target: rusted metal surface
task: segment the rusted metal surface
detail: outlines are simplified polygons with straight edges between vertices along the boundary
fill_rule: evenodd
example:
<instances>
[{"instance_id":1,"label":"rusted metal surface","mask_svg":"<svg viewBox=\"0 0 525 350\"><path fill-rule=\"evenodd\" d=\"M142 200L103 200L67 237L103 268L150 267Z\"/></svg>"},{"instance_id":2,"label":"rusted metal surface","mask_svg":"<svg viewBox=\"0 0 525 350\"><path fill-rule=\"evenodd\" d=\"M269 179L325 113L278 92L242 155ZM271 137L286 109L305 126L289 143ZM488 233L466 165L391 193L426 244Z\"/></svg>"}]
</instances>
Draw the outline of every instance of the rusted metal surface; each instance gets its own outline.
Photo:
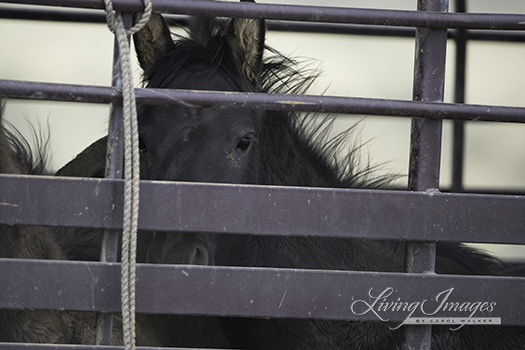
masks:
<instances>
[{"instance_id":1,"label":"rusted metal surface","mask_svg":"<svg viewBox=\"0 0 525 350\"><path fill-rule=\"evenodd\" d=\"M137 103L154 105L165 104L177 104L195 107L216 108L235 108L277 110L292 110L310 112L343 113L353 114L386 115L401 117L420 117L430 119L476 120L481 121L525 122L525 108L519 107L468 105L445 103L421 102L397 100L327 96L282 94L218 92L183 90L153 89L142 89L136 88ZM56 100L60 101L104 103L117 102L121 99L121 93L118 89L107 87L44 83L8 80L0 80L0 90L7 98L22 98L42 100Z\"/></svg>"},{"instance_id":2,"label":"rusted metal surface","mask_svg":"<svg viewBox=\"0 0 525 350\"><path fill-rule=\"evenodd\" d=\"M525 303L525 294L521 292L525 282L525 278L436 275L424 275L400 273L382 273L261 268L218 267L206 266L138 264L137 269L137 313L267 317L317 318L323 319L377 321L377 316L373 311L366 312L367 305L358 301L373 302L373 296L378 295L386 289L391 288L393 293L389 298L416 302L427 298L429 305L438 293L454 288L447 300L462 302L476 300L496 303L493 311L476 317L501 317L502 325L525 325L525 312L514 307ZM83 262L35 261L11 259L0 259L3 267L0 271L0 279L10 282L0 285L0 308L31 308L40 309L59 308L68 310L115 312L120 310L119 264L111 263ZM387 311L381 314L393 322L403 322L409 313ZM516 310L512 314L503 310Z\"/></svg>"},{"instance_id":3,"label":"rusted metal surface","mask_svg":"<svg viewBox=\"0 0 525 350\"><path fill-rule=\"evenodd\" d=\"M501 14L479 14L445 13L432 12L426 13L413 11L369 9L311 6L264 4L227 2L208 2L187 0L152 0L153 9L159 12L218 17L265 18L267 19L360 24L394 26L417 27L490 29L513 30L525 30L525 15ZM103 2L96 0L2 0L2 2L98 9L103 9ZM142 0L114 0L114 10L128 12L140 12L143 8Z\"/></svg>"},{"instance_id":4,"label":"rusted metal surface","mask_svg":"<svg viewBox=\"0 0 525 350\"><path fill-rule=\"evenodd\" d=\"M392 191L383 191L317 188L206 184L174 182L143 182L141 184L141 202L139 227L146 230L249 233L260 235L313 235L331 237L361 237L374 239L435 240L519 244L525 243L524 229L525 223L520 219L525 211L525 198L521 196L508 196ZM82 179L1 175L0 180L0 222L8 224L23 224L57 226L121 228L122 210L122 180ZM69 201L71 193L75 193L75 201Z\"/></svg>"}]
</instances>

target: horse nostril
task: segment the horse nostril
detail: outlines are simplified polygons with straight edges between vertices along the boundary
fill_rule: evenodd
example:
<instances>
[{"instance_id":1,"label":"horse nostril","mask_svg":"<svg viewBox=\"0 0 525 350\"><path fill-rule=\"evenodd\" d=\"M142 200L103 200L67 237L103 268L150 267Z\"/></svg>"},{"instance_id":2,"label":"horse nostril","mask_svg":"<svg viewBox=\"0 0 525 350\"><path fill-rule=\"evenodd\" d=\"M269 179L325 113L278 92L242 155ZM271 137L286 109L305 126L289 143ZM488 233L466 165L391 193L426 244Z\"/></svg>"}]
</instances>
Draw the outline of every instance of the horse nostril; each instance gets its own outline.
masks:
<instances>
[{"instance_id":1,"label":"horse nostril","mask_svg":"<svg viewBox=\"0 0 525 350\"><path fill-rule=\"evenodd\" d=\"M209 250L207 244L193 234L189 234L185 233L181 234L167 233L157 232L146 251L145 261L149 263L174 264L203 265L213 264L213 257Z\"/></svg>"},{"instance_id":2,"label":"horse nostril","mask_svg":"<svg viewBox=\"0 0 525 350\"><path fill-rule=\"evenodd\" d=\"M139 149L141 153L145 153L147 150L147 146L145 142L142 137L139 137Z\"/></svg>"}]
</instances>

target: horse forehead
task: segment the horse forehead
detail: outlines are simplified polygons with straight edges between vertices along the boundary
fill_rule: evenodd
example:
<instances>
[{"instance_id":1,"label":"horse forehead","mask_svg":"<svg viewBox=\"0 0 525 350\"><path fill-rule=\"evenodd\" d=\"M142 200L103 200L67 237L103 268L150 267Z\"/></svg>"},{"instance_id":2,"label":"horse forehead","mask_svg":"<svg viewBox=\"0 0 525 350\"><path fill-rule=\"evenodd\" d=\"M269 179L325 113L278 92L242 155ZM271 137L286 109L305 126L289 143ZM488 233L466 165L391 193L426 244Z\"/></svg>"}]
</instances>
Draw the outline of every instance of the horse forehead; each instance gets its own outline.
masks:
<instances>
[{"instance_id":1,"label":"horse forehead","mask_svg":"<svg viewBox=\"0 0 525 350\"><path fill-rule=\"evenodd\" d=\"M186 135L195 132L205 134L209 137L227 138L242 136L248 133L254 133L258 126L256 117L250 110L220 109L199 109L191 108L183 118L178 118L181 132Z\"/></svg>"},{"instance_id":2,"label":"horse forehead","mask_svg":"<svg viewBox=\"0 0 525 350\"><path fill-rule=\"evenodd\" d=\"M166 106L149 115L152 125L156 132L164 134L177 134L185 140L192 139L187 136L195 132L219 135L225 133L245 133L254 132L258 125L258 119L256 114L249 110L209 108L198 108L183 106ZM216 91L232 91L237 92L241 90L235 80L235 74L228 74L223 69L202 64L194 64L176 74L169 83L165 84L165 87L176 89Z\"/></svg>"},{"instance_id":3,"label":"horse forehead","mask_svg":"<svg viewBox=\"0 0 525 350\"><path fill-rule=\"evenodd\" d=\"M172 80L165 87L177 89L199 90L216 91L241 91L232 76L233 75L228 73L219 68L209 67L201 65L190 67L181 71L173 76Z\"/></svg>"}]
</instances>

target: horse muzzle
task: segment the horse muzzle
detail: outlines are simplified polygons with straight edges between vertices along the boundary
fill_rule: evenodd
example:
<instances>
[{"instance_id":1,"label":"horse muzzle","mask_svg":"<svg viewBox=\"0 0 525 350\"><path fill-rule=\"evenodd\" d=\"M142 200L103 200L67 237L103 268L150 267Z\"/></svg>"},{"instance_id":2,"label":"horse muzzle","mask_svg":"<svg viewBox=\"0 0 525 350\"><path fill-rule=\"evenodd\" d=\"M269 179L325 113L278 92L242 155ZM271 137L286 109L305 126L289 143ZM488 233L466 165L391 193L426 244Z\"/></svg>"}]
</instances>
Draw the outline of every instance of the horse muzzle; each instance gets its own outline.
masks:
<instances>
[{"instance_id":1,"label":"horse muzzle","mask_svg":"<svg viewBox=\"0 0 525 350\"><path fill-rule=\"evenodd\" d=\"M146 263L173 264L206 265L213 265L213 259L209 246L203 238L203 234L194 233L155 232L153 239L147 249L146 254Z\"/></svg>"}]
</instances>

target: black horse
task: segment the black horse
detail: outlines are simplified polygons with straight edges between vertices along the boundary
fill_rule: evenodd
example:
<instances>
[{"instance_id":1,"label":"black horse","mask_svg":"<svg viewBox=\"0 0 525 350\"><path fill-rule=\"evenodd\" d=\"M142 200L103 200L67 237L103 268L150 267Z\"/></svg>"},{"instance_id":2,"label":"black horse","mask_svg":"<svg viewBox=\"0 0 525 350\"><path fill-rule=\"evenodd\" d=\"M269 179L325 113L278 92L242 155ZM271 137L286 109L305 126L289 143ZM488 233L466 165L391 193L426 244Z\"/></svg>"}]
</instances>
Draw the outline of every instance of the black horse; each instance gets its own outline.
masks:
<instances>
[{"instance_id":1,"label":"black horse","mask_svg":"<svg viewBox=\"0 0 525 350\"><path fill-rule=\"evenodd\" d=\"M337 161L338 144L344 137L335 138L335 143L326 142L325 129L329 123L319 128L294 113L256 110L200 109L189 106L145 106L138 119L147 179L277 185L368 188L387 184L390 179L373 178L371 168L357 169L354 152L344 161ZM180 39L172 42L166 25L160 16L154 16L146 30L138 33L135 38L140 63L145 73L144 78L150 88L166 88L256 92L298 92L307 87L312 78L293 68L293 62L277 54L265 58L264 25L263 20L234 20L221 25L217 21L208 25L198 40ZM201 234L210 261L217 265L379 271L403 271L404 244L400 242L375 242L366 240L262 236L218 235L208 238ZM397 349L402 341L402 331L391 331L385 323L340 322L319 320L225 319L221 321L233 347L259 349ZM525 346L524 329L505 327L496 328L472 327L453 332L443 327L434 327L433 349L512 349ZM445 243L438 246L437 273L498 274L503 270L503 264L495 259L461 245ZM157 234L149 248L148 256L156 256L163 262L162 252L177 251L169 240L170 234Z\"/></svg>"},{"instance_id":2,"label":"black horse","mask_svg":"<svg viewBox=\"0 0 525 350\"><path fill-rule=\"evenodd\" d=\"M328 123L315 124L294 113L256 110L202 109L186 105L144 106L139 112L139 125L144 179L299 186L369 188L386 185L390 179L373 177L373 168L358 169L354 151L344 160L336 158L343 136L330 143L325 136ZM196 39L172 39L167 26L160 15L154 15L146 27L134 36L137 53L148 88L168 88L247 92L302 92L313 79L294 68L294 62L264 47L264 21L237 19L227 22L210 20ZM155 232L141 234L139 262L211 264L229 266L244 266L379 271L403 271L404 244L400 242L384 242L350 239L225 235L209 235L201 233L176 234ZM385 323L287 319L275 320L225 318L220 321L232 347L258 349L398 349L403 339L402 331L391 331ZM433 349L514 349L523 347L525 336L523 329L507 327L465 327L453 333L446 328L434 327ZM495 259L458 244L439 244L438 248L437 273L500 274L504 266ZM97 260L100 252L101 233L97 231L68 229L57 232L59 244L67 258ZM93 144L57 174L66 176L102 176L105 162L104 138Z\"/></svg>"}]
</instances>

